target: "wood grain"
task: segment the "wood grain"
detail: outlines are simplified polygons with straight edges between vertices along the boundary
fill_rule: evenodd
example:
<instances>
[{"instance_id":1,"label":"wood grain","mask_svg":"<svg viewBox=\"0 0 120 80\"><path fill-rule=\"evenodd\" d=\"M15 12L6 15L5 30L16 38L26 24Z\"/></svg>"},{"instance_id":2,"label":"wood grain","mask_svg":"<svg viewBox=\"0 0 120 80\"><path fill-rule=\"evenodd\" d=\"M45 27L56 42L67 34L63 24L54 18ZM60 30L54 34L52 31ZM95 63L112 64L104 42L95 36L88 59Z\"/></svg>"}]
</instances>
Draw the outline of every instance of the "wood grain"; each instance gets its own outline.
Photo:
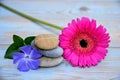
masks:
<instances>
[{"instance_id":1,"label":"wood grain","mask_svg":"<svg viewBox=\"0 0 120 80\"><path fill-rule=\"evenodd\" d=\"M40 68L37 70L32 70L26 73L20 72L16 69L16 66L12 64L12 60L4 59L3 57L5 50L0 50L0 72L1 70L0 76L1 78L2 76L3 80L7 80L7 79L11 80L15 79L16 80L32 80L36 79L36 80L40 79L51 80L69 80L67 79L74 80L102 80L100 79L105 80L110 80L110 79L119 77L120 71L120 53L119 55L120 50L118 49L110 49L108 54L104 60L96 66L95 67L87 68L72 67L70 64L65 61L64 61L58 66L50 68ZM108 60L111 59L113 60ZM112 55L113 54L115 55ZM119 59L116 59L117 58Z\"/></svg>"},{"instance_id":2,"label":"wood grain","mask_svg":"<svg viewBox=\"0 0 120 80\"><path fill-rule=\"evenodd\" d=\"M8 0L3 0L2 2L20 11L30 15L39 19L45 20L52 23L59 25L64 27L68 25L66 24L72 20L70 19L73 19L79 17L85 16L96 19L99 26L99 24L101 24L105 26L110 34L111 38L111 42L110 47L120 47L120 25L119 23L120 21L119 1L115 0L117 1L112 0L110 1L89 1L81 1L77 0L73 1L66 1L68 0L62 1L56 1L54 0L50 2L51 1L43 1L35 0L37 1L31 0L29 2L26 0L22 1L16 0L12 0L6 1ZM48 27L33 23L25 19L0 7L0 12L1 10L0 17L0 23L2 26L1 30L2 32L1 36L4 36L4 27L8 28L7 29L6 31L7 31L5 35L12 36L14 33L19 34L22 36L24 35L20 32L23 31L22 33L25 33L25 35L23 36L34 35L41 33L47 33L60 34L60 31L57 31ZM7 42L6 39L4 39L8 37L2 37L2 40L5 40L7 44L8 43L12 42L9 40L12 38L7 39ZM31 30L35 27L34 31ZM29 6L30 4L32 6ZM29 30L26 29L30 28L29 29ZM21 8L24 7L26 8ZM8 25L10 26L5 26ZM27 5L28 3L29 5ZM70 4L67 4L68 3ZM85 9L87 10L84 10ZM12 35L9 35L10 34Z\"/></svg>"},{"instance_id":3,"label":"wood grain","mask_svg":"<svg viewBox=\"0 0 120 80\"><path fill-rule=\"evenodd\" d=\"M61 31L51 28L47 26L42 26L44 25L34 23L13 13L8 11L1 7L0 8L0 80L120 80L120 1L118 0L0 0L0 2L1 2L13 8L30 15L39 19L41 19L61 26L66 27L68 22L78 17L86 16L92 19L93 18L97 20L98 25L101 24L105 26L110 34L111 38L111 42L110 44L109 51L105 59L100 63L97 66L89 68L85 68L85 69L77 67L72 67L68 62L64 61L58 66L50 68L40 68L37 70L30 70L30 71L26 73L20 72L17 70L15 65L13 65L13 61L8 59L4 59L4 55L7 48L12 42L12 35L15 34L19 35L24 38L28 36L36 35L46 33L50 34L59 35Z\"/></svg>"}]
</instances>

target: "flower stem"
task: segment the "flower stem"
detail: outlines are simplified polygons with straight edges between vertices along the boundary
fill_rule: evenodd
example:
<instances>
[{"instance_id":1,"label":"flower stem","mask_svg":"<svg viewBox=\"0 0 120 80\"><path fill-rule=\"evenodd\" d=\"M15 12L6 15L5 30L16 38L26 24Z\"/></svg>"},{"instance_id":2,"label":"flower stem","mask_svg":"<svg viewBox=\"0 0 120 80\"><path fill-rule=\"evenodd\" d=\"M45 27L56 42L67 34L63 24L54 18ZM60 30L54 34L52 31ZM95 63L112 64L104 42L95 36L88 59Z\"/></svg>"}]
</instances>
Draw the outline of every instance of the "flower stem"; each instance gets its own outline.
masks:
<instances>
[{"instance_id":1,"label":"flower stem","mask_svg":"<svg viewBox=\"0 0 120 80\"><path fill-rule=\"evenodd\" d=\"M0 3L0 7L1 6L6 9L17 14L21 16L34 22L40 23L54 28L61 30L64 29L60 26L58 26L54 24L52 24L48 22L34 18L34 17L27 15L14 9L5 5L2 3Z\"/></svg>"}]
</instances>

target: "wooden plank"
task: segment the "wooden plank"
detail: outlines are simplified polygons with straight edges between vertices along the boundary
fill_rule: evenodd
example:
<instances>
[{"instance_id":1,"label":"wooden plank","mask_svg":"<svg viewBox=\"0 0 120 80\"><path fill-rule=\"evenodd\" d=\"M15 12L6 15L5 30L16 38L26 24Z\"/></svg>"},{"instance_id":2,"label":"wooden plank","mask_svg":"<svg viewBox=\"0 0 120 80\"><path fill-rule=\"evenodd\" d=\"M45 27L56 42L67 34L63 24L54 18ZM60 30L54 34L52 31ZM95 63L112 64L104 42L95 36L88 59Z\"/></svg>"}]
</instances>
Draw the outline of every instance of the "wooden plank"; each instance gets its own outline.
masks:
<instances>
[{"instance_id":1,"label":"wooden plank","mask_svg":"<svg viewBox=\"0 0 120 80\"><path fill-rule=\"evenodd\" d=\"M18 79L23 80L36 80L34 79L39 80L37 79L46 80L67 80L65 79L74 80L108 80L112 79L111 80L115 78L119 78L120 77L119 73L120 75L120 53L119 55L120 50L118 49L109 49L109 52L105 59L100 63L97 66L89 68L85 68L73 67L68 63L65 61L64 61L58 66L50 68L40 68L37 70L30 70L30 71L26 73L22 72L20 72L17 70L15 65L13 65L12 60L5 59L3 58L5 51L6 50L2 49L0 51L0 78L2 78L2 80L20 80Z\"/></svg>"},{"instance_id":2,"label":"wooden plank","mask_svg":"<svg viewBox=\"0 0 120 80\"><path fill-rule=\"evenodd\" d=\"M20 11L35 17L40 19L45 20L52 23L65 27L70 20L75 18L78 17L87 16L91 18L93 18L97 20L98 24L102 24L107 28L109 33L110 33L111 38L111 42L110 47L120 47L120 26L119 21L120 23L120 19L119 1L110 0L109 3L107 0L105 1L84 1L74 0L76 1L68 1L66 0L62 2L63 1L54 1L56 0L50 1L42 1L37 0L35 1L31 0L28 2L27 0L23 1L13 0L6 1L8 0L3 0L2 2ZM42 33L47 33L60 34L60 31L57 31L54 29L49 28L45 26L44 30L43 28L40 28L43 27L43 26L32 23L31 22L16 15L8 11L7 11L0 7L0 12L1 10L0 17L0 23L2 27L0 32L2 37L1 38L2 41L0 41L1 43L4 39L5 43L9 44L12 41L10 40L9 40L13 34L19 34L19 35L24 37L30 35L36 35ZM7 30L3 28L6 27L7 29ZM25 33L24 35L21 33ZM29 5L26 4L30 3L29 4ZM34 27L34 32L33 30ZM37 26L41 26L39 27ZM18 29L19 27L19 31ZM29 27L29 31L28 29ZM70 4L67 4L68 3ZM32 6L29 6L30 5ZM22 8L23 7L25 8ZM50 30L52 31L49 31Z\"/></svg>"}]
</instances>

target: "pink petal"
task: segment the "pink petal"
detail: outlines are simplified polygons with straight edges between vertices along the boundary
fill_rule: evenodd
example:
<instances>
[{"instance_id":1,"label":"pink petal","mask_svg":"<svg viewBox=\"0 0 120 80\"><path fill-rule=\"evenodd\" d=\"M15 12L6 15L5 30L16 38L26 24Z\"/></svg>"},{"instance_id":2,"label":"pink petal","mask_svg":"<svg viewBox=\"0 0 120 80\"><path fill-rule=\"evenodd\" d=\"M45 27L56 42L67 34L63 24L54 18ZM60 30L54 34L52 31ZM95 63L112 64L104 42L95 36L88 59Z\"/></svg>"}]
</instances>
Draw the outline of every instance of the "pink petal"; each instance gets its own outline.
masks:
<instances>
[{"instance_id":1,"label":"pink petal","mask_svg":"<svg viewBox=\"0 0 120 80\"><path fill-rule=\"evenodd\" d=\"M79 32L84 32L84 25L83 27L82 23L78 17L77 21Z\"/></svg>"},{"instance_id":2,"label":"pink petal","mask_svg":"<svg viewBox=\"0 0 120 80\"><path fill-rule=\"evenodd\" d=\"M86 57L86 64L89 68L92 64L92 59L91 61L90 56L86 56L85 59Z\"/></svg>"},{"instance_id":3,"label":"pink petal","mask_svg":"<svg viewBox=\"0 0 120 80\"><path fill-rule=\"evenodd\" d=\"M98 46L100 46L104 48L106 48L110 45L109 44L103 43L98 43Z\"/></svg>"},{"instance_id":4,"label":"pink petal","mask_svg":"<svg viewBox=\"0 0 120 80\"><path fill-rule=\"evenodd\" d=\"M84 62L83 63L84 59L82 54L80 57L79 55L79 66L82 67Z\"/></svg>"},{"instance_id":5,"label":"pink petal","mask_svg":"<svg viewBox=\"0 0 120 80\"><path fill-rule=\"evenodd\" d=\"M100 52L95 51L97 52L95 52L92 54L96 59L98 62L102 60L102 59L105 57L101 56L102 55L98 53Z\"/></svg>"},{"instance_id":6,"label":"pink petal","mask_svg":"<svg viewBox=\"0 0 120 80\"><path fill-rule=\"evenodd\" d=\"M89 32L94 32L96 28L96 20L93 19L91 22L91 30L90 28Z\"/></svg>"},{"instance_id":7,"label":"pink petal","mask_svg":"<svg viewBox=\"0 0 120 80\"><path fill-rule=\"evenodd\" d=\"M68 41L62 41L59 43L60 47L65 48L71 47L70 46L70 42Z\"/></svg>"},{"instance_id":8,"label":"pink petal","mask_svg":"<svg viewBox=\"0 0 120 80\"><path fill-rule=\"evenodd\" d=\"M68 28L75 32L78 31L77 25L75 20L72 20L72 22L68 24Z\"/></svg>"},{"instance_id":9,"label":"pink petal","mask_svg":"<svg viewBox=\"0 0 120 80\"><path fill-rule=\"evenodd\" d=\"M66 59L71 55L71 50L69 49L64 49L64 52L62 56Z\"/></svg>"},{"instance_id":10,"label":"pink petal","mask_svg":"<svg viewBox=\"0 0 120 80\"><path fill-rule=\"evenodd\" d=\"M87 61L86 62L86 57L87 56L83 55L83 67L86 67Z\"/></svg>"},{"instance_id":11,"label":"pink petal","mask_svg":"<svg viewBox=\"0 0 120 80\"><path fill-rule=\"evenodd\" d=\"M72 53L71 61L70 61L74 67L79 65L78 64L79 59L77 55L73 52Z\"/></svg>"},{"instance_id":12,"label":"pink petal","mask_svg":"<svg viewBox=\"0 0 120 80\"><path fill-rule=\"evenodd\" d=\"M103 40L105 41L100 41L98 42L98 46L100 46L104 48L107 48L109 45L110 40Z\"/></svg>"},{"instance_id":13,"label":"pink petal","mask_svg":"<svg viewBox=\"0 0 120 80\"><path fill-rule=\"evenodd\" d=\"M84 27L85 31L88 31L90 29L88 28L92 26L90 26L90 22L89 18L85 17L82 17L81 21Z\"/></svg>"},{"instance_id":14,"label":"pink petal","mask_svg":"<svg viewBox=\"0 0 120 80\"><path fill-rule=\"evenodd\" d=\"M108 33L105 33L101 35L100 36L101 39L99 40L109 39L110 37Z\"/></svg>"},{"instance_id":15,"label":"pink petal","mask_svg":"<svg viewBox=\"0 0 120 80\"><path fill-rule=\"evenodd\" d=\"M73 55L75 54L71 53L68 58L66 58L68 62L71 62L72 56L75 56Z\"/></svg>"},{"instance_id":16,"label":"pink petal","mask_svg":"<svg viewBox=\"0 0 120 80\"><path fill-rule=\"evenodd\" d=\"M104 48L100 47L98 47L97 46L96 51L101 53L101 56L103 53L104 57L106 55L108 51Z\"/></svg>"},{"instance_id":17,"label":"pink petal","mask_svg":"<svg viewBox=\"0 0 120 80\"><path fill-rule=\"evenodd\" d=\"M60 41L65 41L63 40L67 41L65 40L70 40L69 37L63 36L65 35L60 35L59 38Z\"/></svg>"},{"instance_id":18,"label":"pink petal","mask_svg":"<svg viewBox=\"0 0 120 80\"><path fill-rule=\"evenodd\" d=\"M105 40L110 38L110 37L108 33L104 34L100 37L100 40Z\"/></svg>"},{"instance_id":19,"label":"pink petal","mask_svg":"<svg viewBox=\"0 0 120 80\"><path fill-rule=\"evenodd\" d=\"M101 32L103 31L103 26L100 25L96 30L95 35L97 36L99 36L105 33Z\"/></svg>"},{"instance_id":20,"label":"pink petal","mask_svg":"<svg viewBox=\"0 0 120 80\"><path fill-rule=\"evenodd\" d=\"M68 37L71 37L74 35L74 31L73 33L72 30L67 28L65 28L62 30L62 34ZM70 36L68 36L68 35L69 35Z\"/></svg>"},{"instance_id":21,"label":"pink petal","mask_svg":"<svg viewBox=\"0 0 120 80\"><path fill-rule=\"evenodd\" d=\"M104 43L105 44L106 43L107 44L111 41L108 39L104 40L99 41L99 43Z\"/></svg>"},{"instance_id":22,"label":"pink petal","mask_svg":"<svg viewBox=\"0 0 120 80\"><path fill-rule=\"evenodd\" d=\"M98 62L95 56L94 55L90 55L91 61L92 59L92 64L95 66Z\"/></svg>"},{"instance_id":23,"label":"pink petal","mask_svg":"<svg viewBox=\"0 0 120 80\"><path fill-rule=\"evenodd\" d=\"M84 18L83 16L81 20L82 24L86 25L86 23L90 22L89 18L85 17Z\"/></svg>"}]
</instances>

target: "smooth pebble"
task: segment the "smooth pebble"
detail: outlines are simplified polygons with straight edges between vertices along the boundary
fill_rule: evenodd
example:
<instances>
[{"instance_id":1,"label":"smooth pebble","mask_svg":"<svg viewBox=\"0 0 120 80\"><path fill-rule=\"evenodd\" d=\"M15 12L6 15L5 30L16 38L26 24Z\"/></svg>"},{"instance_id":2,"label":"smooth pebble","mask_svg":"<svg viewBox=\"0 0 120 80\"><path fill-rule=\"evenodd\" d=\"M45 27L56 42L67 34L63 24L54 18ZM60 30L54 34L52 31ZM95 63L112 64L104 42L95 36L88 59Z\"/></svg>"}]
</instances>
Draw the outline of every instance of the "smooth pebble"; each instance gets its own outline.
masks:
<instances>
[{"instance_id":1,"label":"smooth pebble","mask_svg":"<svg viewBox=\"0 0 120 80\"><path fill-rule=\"evenodd\" d=\"M43 57L39 59L40 61L40 67L51 67L59 65L63 60L63 58L61 57L53 58Z\"/></svg>"},{"instance_id":2,"label":"smooth pebble","mask_svg":"<svg viewBox=\"0 0 120 80\"><path fill-rule=\"evenodd\" d=\"M58 46L57 48L50 50L40 50L40 49L38 50L42 53L41 54L47 57L58 57L62 55L63 53L63 49Z\"/></svg>"},{"instance_id":3,"label":"smooth pebble","mask_svg":"<svg viewBox=\"0 0 120 80\"><path fill-rule=\"evenodd\" d=\"M34 41L34 39L31 44L32 47L36 47L38 51L40 51L42 55L46 56L47 57L58 57L62 55L63 53L63 49L59 47L59 46L55 48L50 50L46 50L40 49L39 48L35 46Z\"/></svg>"},{"instance_id":4,"label":"smooth pebble","mask_svg":"<svg viewBox=\"0 0 120 80\"><path fill-rule=\"evenodd\" d=\"M35 44L38 48L47 50L56 48L58 46L59 42L58 38L55 36L51 34L41 34L35 37Z\"/></svg>"}]
</instances>

